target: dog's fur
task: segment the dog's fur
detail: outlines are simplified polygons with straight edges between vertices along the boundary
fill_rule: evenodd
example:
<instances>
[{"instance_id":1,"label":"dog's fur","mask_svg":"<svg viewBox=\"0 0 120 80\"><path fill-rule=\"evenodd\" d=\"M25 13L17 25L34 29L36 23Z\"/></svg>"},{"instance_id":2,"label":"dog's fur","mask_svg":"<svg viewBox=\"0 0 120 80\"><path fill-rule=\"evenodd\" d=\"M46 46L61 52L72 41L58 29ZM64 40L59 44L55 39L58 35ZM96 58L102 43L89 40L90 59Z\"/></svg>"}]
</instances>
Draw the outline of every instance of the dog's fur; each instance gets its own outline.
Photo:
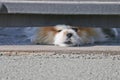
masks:
<instances>
[{"instance_id":1,"label":"dog's fur","mask_svg":"<svg viewBox=\"0 0 120 80\"><path fill-rule=\"evenodd\" d=\"M78 46L88 44L92 44L96 42L102 42L106 41L110 38L112 37L116 37L117 36L117 32L115 28L108 29L106 28L91 28L79 27L75 27L67 25L56 25L56 26L40 27L39 27L33 30L35 31L32 32L36 33L31 37L31 41L36 44L53 44L59 46Z\"/></svg>"}]
</instances>

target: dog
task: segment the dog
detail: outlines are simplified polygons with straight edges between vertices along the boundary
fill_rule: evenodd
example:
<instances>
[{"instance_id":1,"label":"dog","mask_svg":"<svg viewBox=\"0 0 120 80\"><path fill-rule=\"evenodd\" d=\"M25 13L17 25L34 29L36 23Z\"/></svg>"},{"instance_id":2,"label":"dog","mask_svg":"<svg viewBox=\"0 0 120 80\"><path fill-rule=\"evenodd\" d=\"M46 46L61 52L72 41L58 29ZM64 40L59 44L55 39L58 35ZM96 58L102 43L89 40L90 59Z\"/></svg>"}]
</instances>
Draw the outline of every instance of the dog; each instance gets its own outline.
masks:
<instances>
[{"instance_id":1,"label":"dog","mask_svg":"<svg viewBox=\"0 0 120 80\"><path fill-rule=\"evenodd\" d=\"M96 42L104 42L108 40L110 38L115 38L118 34L116 29L114 28L109 28L111 29L105 28L94 28L86 27L88 28L84 27L76 27L68 25L58 25L54 26L42 27L38 27L34 29L33 28L34 35L31 36L33 37L30 37L31 42L35 44L53 45L60 46L66 46L70 47L75 46L79 46L87 44L94 44Z\"/></svg>"}]
</instances>

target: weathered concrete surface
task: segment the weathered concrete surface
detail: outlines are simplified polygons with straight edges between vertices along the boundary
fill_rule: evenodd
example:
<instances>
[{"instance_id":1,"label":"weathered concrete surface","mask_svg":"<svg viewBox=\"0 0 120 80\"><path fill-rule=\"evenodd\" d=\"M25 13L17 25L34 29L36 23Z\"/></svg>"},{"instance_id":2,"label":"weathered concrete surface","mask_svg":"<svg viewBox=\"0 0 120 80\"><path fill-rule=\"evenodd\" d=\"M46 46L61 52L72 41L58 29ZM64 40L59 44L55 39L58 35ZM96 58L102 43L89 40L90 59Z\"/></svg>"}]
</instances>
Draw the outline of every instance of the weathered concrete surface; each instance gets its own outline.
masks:
<instances>
[{"instance_id":1,"label":"weathered concrete surface","mask_svg":"<svg viewBox=\"0 0 120 80\"><path fill-rule=\"evenodd\" d=\"M15 54L18 48L19 50L20 48L21 52L17 52L19 54L28 54L26 55L1 55L0 58L0 80L120 80L120 55L118 54L114 55L108 54L104 54L107 49L110 53L111 50L115 51L115 50L119 51L120 50L119 47L113 47L115 48L109 47L104 48L106 47L101 48L97 47L88 48L82 47L78 49L79 48L74 49L76 48L63 48L57 47L59 48L51 47L46 47L46 49L54 50L59 51L62 49L63 49L63 51L68 53L67 51L71 49L68 54L61 52L58 53L53 51L53 52L49 51L45 52L44 51L40 51L40 48L43 50L45 50L45 49L44 45L42 49L41 47L39 48L34 46L30 49L35 51L31 52L33 51L25 52L25 50L31 50L25 46L25 47L15 47L15 46L11 48L6 46L4 46L4 48L0 46L0 49L5 51L5 49L6 47L6 51L9 51L9 52L0 52L2 54L14 53ZM89 51L93 51L94 48L101 51L101 49L105 52L101 52L101 54L95 54L98 52L95 50L93 54ZM75 51L76 51L79 50L79 52L82 52L81 54L75 54ZM83 53L85 52L85 50L88 54ZM71 52L74 51L74 54ZM14 51L10 51L11 50L15 50ZM82 51L80 50L83 50L83 52ZM26 47L26 49L24 48ZM88 53L90 52L90 54Z\"/></svg>"},{"instance_id":2,"label":"weathered concrete surface","mask_svg":"<svg viewBox=\"0 0 120 80\"><path fill-rule=\"evenodd\" d=\"M14 51L16 56L16 54L21 55L20 52L31 52L36 54L38 53L42 53L40 52L45 53L50 53L50 52L54 54L67 54L65 53L72 54L107 54L116 55L118 54L119 56L120 52L120 48L119 44L118 46L109 46L105 45L107 46L101 46L103 45L99 46L92 45L90 46L91 45L87 46L75 47L60 47L52 46L38 45L30 45L32 46L28 45L18 45L20 46L14 45L8 45L10 46L6 45L2 45L1 47L0 45L0 51L3 52L8 52L6 53L1 53L1 55L7 54L11 54L12 56L12 52L14 56Z\"/></svg>"},{"instance_id":3,"label":"weathered concrete surface","mask_svg":"<svg viewBox=\"0 0 120 80\"><path fill-rule=\"evenodd\" d=\"M50 1L43 1L25 0L0 0L1 5L0 16L0 27L19 27L38 26L48 26L48 25L52 26L58 24L65 24L77 26L90 27L88 26L97 27L118 27L120 24L120 15L119 17L120 11L120 1L116 1L110 0L111 1L106 0L106 2L98 0L96 1L87 1L87 2L82 0L70 1L56 1L58 0Z\"/></svg>"},{"instance_id":4,"label":"weathered concrete surface","mask_svg":"<svg viewBox=\"0 0 120 80\"><path fill-rule=\"evenodd\" d=\"M99 1L31 1L33 0L29 1L23 0L22 1L10 0L8 1L1 1L2 4L6 7L7 11L7 12L4 13L17 14L15 13L22 14L27 14L25 13L30 14L55 14L64 15L62 14L69 15L78 15L82 14L83 16L83 14L90 15L119 15L120 13L119 8L120 8L119 4L120 6L120 1L118 2L119 1L115 1L117 2L113 1L108 2L110 1L103 2L105 1L97 2Z\"/></svg>"},{"instance_id":5,"label":"weathered concrete surface","mask_svg":"<svg viewBox=\"0 0 120 80\"><path fill-rule=\"evenodd\" d=\"M45 46L33 46L35 45L29 46L24 46L0 46L0 80L120 80L120 47L118 46L92 46L86 47L88 46L80 47L65 47Z\"/></svg>"},{"instance_id":6,"label":"weathered concrete surface","mask_svg":"<svg viewBox=\"0 0 120 80\"><path fill-rule=\"evenodd\" d=\"M106 1L120 1L118 0L0 0L1 1L91 1L89 2L94 1L101 1L99 2L103 1L101 2Z\"/></svg>"}]
</instances>

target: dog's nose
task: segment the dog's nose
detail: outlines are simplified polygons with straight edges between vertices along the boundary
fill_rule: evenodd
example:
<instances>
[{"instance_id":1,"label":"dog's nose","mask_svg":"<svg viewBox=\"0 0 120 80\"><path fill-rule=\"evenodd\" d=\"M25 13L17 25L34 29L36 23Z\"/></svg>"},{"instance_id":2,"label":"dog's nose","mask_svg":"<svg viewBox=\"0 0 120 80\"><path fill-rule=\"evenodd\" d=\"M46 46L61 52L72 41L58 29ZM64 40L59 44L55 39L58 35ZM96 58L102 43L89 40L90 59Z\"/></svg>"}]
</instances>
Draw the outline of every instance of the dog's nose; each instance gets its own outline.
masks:
<instances>
[{"instance_id":1,"label":"dog's nose","mask_svg":"<svg viewBox=\"0 0 120 80\"><path fill-rule=\"evenodd\" d=\"M72 33L68 33L67 36L68 38L72 37L73 34Z\"/></svg>"}]
</instances>

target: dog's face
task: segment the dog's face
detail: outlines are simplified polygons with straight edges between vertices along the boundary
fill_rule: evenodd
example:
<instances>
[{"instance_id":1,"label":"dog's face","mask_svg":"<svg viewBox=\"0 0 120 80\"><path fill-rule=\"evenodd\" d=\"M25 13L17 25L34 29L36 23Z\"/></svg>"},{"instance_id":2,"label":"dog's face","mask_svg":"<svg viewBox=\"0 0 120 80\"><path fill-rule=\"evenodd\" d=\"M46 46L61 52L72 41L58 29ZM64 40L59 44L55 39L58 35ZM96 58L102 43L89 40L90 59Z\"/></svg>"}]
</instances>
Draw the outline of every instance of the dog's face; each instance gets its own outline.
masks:
<instances>
[{"instance_id":1,"label":"dog's face","mask_svg":"<svg viewBox=\"0 0 120 80\"><path fill-rule=\"evenodd\" d=\"M55 27L57 31L57 32L54 38L54 44L58 46L79 46L80 44L80 38L77 33L77 28L73 28L75 29L71 28L71 26L70 26L59 25Z\"/></svg>"}]
</instances>

